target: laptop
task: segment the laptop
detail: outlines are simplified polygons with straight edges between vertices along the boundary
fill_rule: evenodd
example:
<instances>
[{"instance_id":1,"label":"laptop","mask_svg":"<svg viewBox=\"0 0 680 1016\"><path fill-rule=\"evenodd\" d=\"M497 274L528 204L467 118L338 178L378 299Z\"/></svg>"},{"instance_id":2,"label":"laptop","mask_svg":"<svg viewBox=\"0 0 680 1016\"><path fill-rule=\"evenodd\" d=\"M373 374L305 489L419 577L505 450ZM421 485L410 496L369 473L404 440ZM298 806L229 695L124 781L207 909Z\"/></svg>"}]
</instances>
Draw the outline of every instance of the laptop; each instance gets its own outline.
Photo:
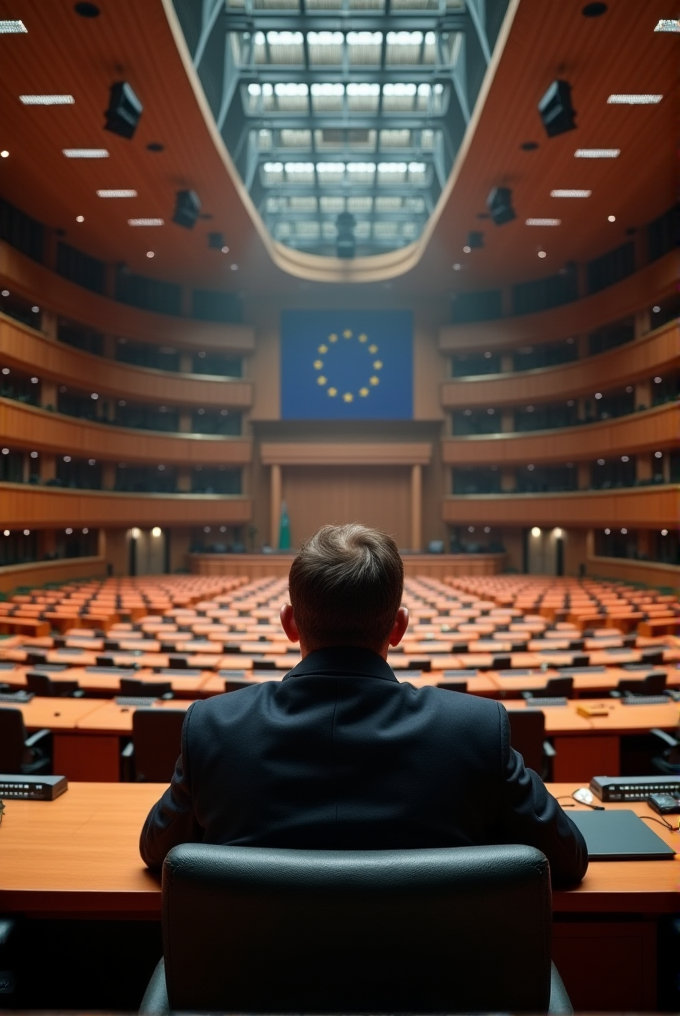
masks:
<instances>
[{"instance_id":1,"label":"laptop","mask_svg":"<svg viewBox=\"0 0 680 1016\"><path fill-rule=\"evenodd\" d=\"M652 860L671 859L675 857L675 851L645 822L631 809L605 811L573 811L569 816L585 838L590 860Z\"/></svg>"}]
</instances>

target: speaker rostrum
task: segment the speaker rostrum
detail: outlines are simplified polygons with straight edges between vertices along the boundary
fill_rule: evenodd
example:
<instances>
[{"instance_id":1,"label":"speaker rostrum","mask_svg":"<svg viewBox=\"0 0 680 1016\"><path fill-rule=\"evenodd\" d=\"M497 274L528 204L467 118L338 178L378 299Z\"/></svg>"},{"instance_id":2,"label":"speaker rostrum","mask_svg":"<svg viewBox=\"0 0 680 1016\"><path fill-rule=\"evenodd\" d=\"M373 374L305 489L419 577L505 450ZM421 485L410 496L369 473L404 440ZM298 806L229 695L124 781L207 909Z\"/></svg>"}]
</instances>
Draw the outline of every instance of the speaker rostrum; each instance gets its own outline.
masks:
<instances>
[{"instance_id":1,"label":"speaker rostrum","mask_svg":"<svg viewBox=\"0 0 680 1016\"><path fill-rule=\"evenodd\" d=\"M136 130L144 107L129 83L122 81L113 84L110 90L109 106L105 112L105 128L113 133L128 139L132 138Z\"/></svg>"},{"instance_id":2,"label":"speaker rostrum","mask_svg":"<svg viewBox=\"0 0 680 1016\"><path fill-rule=\"evenodd\" d=\"M188 229L192 229L197 221L201 207L201 203L197 194L191 190L184 190L177 192L175 209L172 221L181 226Z\"/></svg>"},{"instance_id":3,"label":"speaker rostrum","mask_svg":"<svg viewBox=\"0 0 680 1016\"><path fill-rule=\"evenodd\" d=\"M571 103L571 86L567 81L558 79L551 84L538 104L538 110L548 137L553 137L576 128L575 113Z\"/></svg>"},{"instance_id":4,"label":"speaker rostrum","mask_svg":"<svg viewBox=\"0 0 680 1016\"><path fill-rule=\"evenodd\" d=\"M493 221L496 225L502 225L515 219L516 215L512 205L512 193L510 188L504 187L496 187L490 193L487 199L487 207Z\"/></svg>"}]
</instances>

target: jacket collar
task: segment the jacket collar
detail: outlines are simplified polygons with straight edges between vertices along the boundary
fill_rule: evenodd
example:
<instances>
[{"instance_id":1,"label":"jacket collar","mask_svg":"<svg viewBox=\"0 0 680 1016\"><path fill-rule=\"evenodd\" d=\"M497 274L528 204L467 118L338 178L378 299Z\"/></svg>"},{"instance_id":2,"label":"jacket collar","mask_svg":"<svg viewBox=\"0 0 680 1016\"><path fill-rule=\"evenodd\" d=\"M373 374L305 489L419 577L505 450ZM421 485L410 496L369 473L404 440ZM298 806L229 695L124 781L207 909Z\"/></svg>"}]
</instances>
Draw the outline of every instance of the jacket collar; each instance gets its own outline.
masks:
<instances>
[{"instance_id":1,"label":"jacket collar","mask_svg":"<svg viewBox=\"0 0 680 1016\"><path fill-rule=\"evenodd\" d=\"M311 652L292 670L283 679L306 676L331 676L356 675L396 682L397 678L391 668L380 655L371 650L357 647L340 646L325 648Z\"/></svg>"}]
</instances>

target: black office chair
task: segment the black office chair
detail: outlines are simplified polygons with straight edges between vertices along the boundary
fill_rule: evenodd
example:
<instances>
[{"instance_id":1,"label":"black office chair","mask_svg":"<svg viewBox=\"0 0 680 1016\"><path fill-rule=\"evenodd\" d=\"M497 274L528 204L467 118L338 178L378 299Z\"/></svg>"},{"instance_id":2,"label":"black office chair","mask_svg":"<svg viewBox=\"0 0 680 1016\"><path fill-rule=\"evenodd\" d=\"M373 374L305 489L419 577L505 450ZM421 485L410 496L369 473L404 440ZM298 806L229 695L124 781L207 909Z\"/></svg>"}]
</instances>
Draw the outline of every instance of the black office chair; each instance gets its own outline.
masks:
<instances>
[{"instance_id":1,"label":"black office chair","mask_svg":"<svg viewBox=\"0 0 680 1016\"><path fill-rule=\"evenodd\" d=\"M42 729L27 737L23 715L20 709L3 707L0 711L0 772L7 774L32 775L49 772L51 767L51 730Z\"/></svg>"},{"instance_id":2,"label":"black office chair","mask_svg":"<svg viewBox=\"0 0 680 1016\"><path fill-rule=\"evenodd\" d=\"M653 728L649 730L651 736L657 739L664 748L661 755L653 756L651 760L653 768L665 776L680 777L680 740L676 737L667 732L657 728ZM675 733L680 735L680 727Z\"/></svg>"},{"instance_id":3,"label":"black office chair","mask_svg":"<svg viewBox=\"0 0 680 1016\"><path fill-rule=\"evenodd\" d=\"M468 686L467 681L463 680L445 680L437 683L436 687L446 690L466 693Z\"/></svg>"},{"instance_id":4,"label":"black office chair","mask_svg":"<svg viewBox=\"0 0 680 1016\"><path fill-rule=\"evenodd\" d=\"M512 747L522 755L526 766L534 770L545 780L549 780L551 760L556 754L555 750L545 736L545 716L541 710L528 708L516 710L508 710L508 715L510 726Z\"/></svg>"},{"instance_id":5,"label":"black office chair","mask_svg":"<svg viewBox=\"0 0 680 1016\"><path fill-rule=\"evenodd\" d=\"M574 679L570 676L563 676L548 679L544 687L522 692L522 697L529 701L534 698L539 697L560 697L570 699L573 695L573 689Z\"/></svg>"},{"instance_id":6,"label":"black office chair","mask_svg":"<svg viewBox=\"0 0 680 1016\"><path fill-rule=\"evenodd\" d=\"M37 697L67 697L82 698L85 694L84 690L80 688L77 681L52 681L48 674L36 671L27 671L26 676L27 689Z\"/></svg>"},{"instance_id":7,"label":"black office chair","mask_svg":"<svg viewBox=\"0 0 680 1016\"><path fill-rule=\"evenodd\" d=\"M146 1016L159 1016L170 1011L272 1013L339 1013L572 1012L569 999L551 959L551 898L548 862L541 851L522 845L379 851L328 851L184 844L171 850L164 863L162 917L164 955L151 980L139 1011Z\"/></svg>"},{"instance_id":8,"label":"black office chair","mask_svg":"<svg viewBox=\"0 0 680 1016\"><path fill-rule=\"evenodd\" d=\"M240 690L244 688L253 686L254 682L252 680L245 677L230 677L225 679L224 684L224 692L227 693Z\"/></svg>"},{"instance_id":9,"label":"black office chair","mask_svg":"<svg viewBox=\"0 0 680 1016\"><path fill-rule=\"evenodd\" d=\"M156 682L144 681L140 679L121 677L119 683L120 691L120 695L127 697L138 697L143 698L154 697L159 699L170 700L174 697L171 682Z\"/></svg>"},{"instance_id":10,"label":"black office chair","mask_svg":"<svg viewBox=\"0 0 680 1016\"><path fill-rule=\"evenodd\" d=\"M133 724L132 741L123 749L123 769L124 777L132 778L129 768L134 760L134 779L139 782L153 782L170 783L177 760L181 752L181 731L186 713L185 709L161 708L136 708L132 718Z\"/></svg>"},{"instance_id":11,"label":"black office chair","mask_svg":"<svg viewBox=\"0 0 680 1016\"><path fill-rule=\"evenodd\" d=\"M626 678L619 680L616 689L610 692L610 696L618 698L630 696L663 695L666 689L667 677L665 671L657 671L648 674L643 678Z\"/></svg>"}]
</instances>

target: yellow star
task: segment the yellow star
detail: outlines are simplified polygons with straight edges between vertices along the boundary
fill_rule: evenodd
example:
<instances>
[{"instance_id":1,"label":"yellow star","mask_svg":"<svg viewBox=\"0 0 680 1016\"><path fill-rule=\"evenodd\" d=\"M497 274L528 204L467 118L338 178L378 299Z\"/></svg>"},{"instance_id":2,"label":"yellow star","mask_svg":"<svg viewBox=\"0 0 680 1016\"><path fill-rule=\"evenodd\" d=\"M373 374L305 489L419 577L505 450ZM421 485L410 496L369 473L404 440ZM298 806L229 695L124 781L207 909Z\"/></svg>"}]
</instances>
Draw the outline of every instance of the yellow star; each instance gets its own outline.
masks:
<instances>
[{"instance_id":1,"label":"yellow star","mask_svg":"<svg viewBox=\"0 0 680 1016\"><path fill-rule=\"evenodd\" d=\"M383 364L381 360L375 360L373 364L374 369L378 370L382 368Z\"/></svg>"},{"instance_id":2,"label":"yellow star","mask_svg":"<svg viewBox=\"0 0 680 1016\"><path fill-rule=\"evenodd\" d=\"M377 353L378 351L378 346L375 344L371 344L368 348L369 353L373 354L373 355Z\"/></svg>"},{"instance_id":3,"label":"yellow star","mask_svg":"<svg viewBox=\"0 0 680 1016\"><path fill-rule=\"evenodd\" d=\"M345 329L343 333L343 338L348 339L352 338L352 331L348 329Z\"/></svg>"},{"instance_id":4,"label":"yellow star","mask_svg":"<svg viewBox=\"0 0 680 1016\"><path fill-rule=\"evenodd\" d=\"M362 397L367 397L369 394L369 389L365 387L362 387L359 391L359 395Z\"/></svg>"},{"instance_id":5,"label":"yellow star","mask_svg":"<svg viewBox=\"0 0 680 1016\"><path fill-rule=\"evenodd\" d=\"M337 334L333 333L329 335L329 342L333 343L337 342L338 337Z\"/></svg>"},{"instance_id":6,"label":"yellow star","mask_svg":"<svg viewBox=\"0 0 680 1016\"><path fill-rule=\"evenodd\" d=\"M360 343L365 343L367 340L367 334L363 333L359 335L358 339Z\"/></svg>"},{"instance_id":7,"label":"yellow star","mask_svg":"<svg viewBox=\"0 0 680 1016\"><path fill-rule=\"evenodd\" d=\"M337 389L334 387L329 387L327 390L327 394L331 397L335 397L337 394Z\"/></svg>"},{"instance_id":8,"label":"yellow star","mask_svg":"<svg viewBox=\"0 0 680 1016\"><path fill-rule=\"evenodd\" d=\"M317 384L318 384L322 386L326 384L328 379L324 376L322 375L317 378Z\"/></svg>"},{"instance_id":9,"label":"yellow star","mask_svg":"<svg viewBox=\"0 0 680 1016\"><path fill-rule=\"evenodd\" d=\"M343 395L343 400L347 403L351 403L353 400L353 394L348 392Z\"/></svg>"},{"instance_id":10,"label":"yellow star","mask_svg":"<svg viewBox=\"0 0 680 1016\"><path fill-rule=\"evenodd\" d=\"M379 385L379 378L376 376L372 376L369 380L370 385L375 386Z\"/></svg>"},{"instance_id":11,"label":"yellow star","mask_svg":"<svg viewBox=\"0 0 680 1016\"><path fill-rule=\"evenodd\" d=\"M320 354L324 354L328 352L328 348L329 347L324 344L322 344L318 347L318 351Z\"/></svg>"},{"instance_id":12,"label":"yellow star","mask_svg":"<svg viewBox=\"0 0 680 1016\"><path fill-rule=\"evenodd\" d=\"M318 370L322 369L323 365L323 361L319 359L318 359L313 364L314 368Z\"/></svg>"}]
</instances>

